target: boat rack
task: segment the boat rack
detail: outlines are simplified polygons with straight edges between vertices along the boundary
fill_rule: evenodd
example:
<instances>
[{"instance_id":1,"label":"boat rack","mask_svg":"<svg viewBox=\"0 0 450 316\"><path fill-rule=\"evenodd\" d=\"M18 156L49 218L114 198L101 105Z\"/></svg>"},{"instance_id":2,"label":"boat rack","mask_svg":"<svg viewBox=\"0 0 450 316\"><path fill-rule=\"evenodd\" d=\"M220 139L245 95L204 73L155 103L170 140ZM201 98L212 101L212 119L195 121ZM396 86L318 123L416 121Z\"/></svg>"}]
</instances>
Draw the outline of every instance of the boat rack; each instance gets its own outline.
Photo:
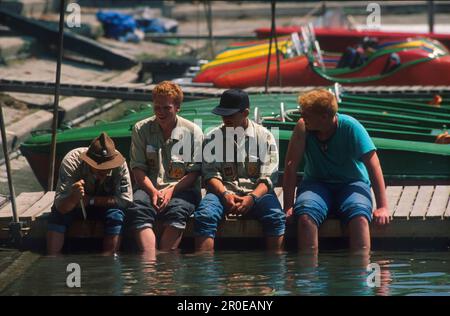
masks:
<instances>
[{"instance_id":1,"label":"boat rack","mask_svg":"<svg viewBox=\"0 0 450 316\"><path fill-rule=\"evenodd\" d=\"M151 92L155 85L146 85L142 83L138 83L124 84L119 86L102 82L94 83L71 82L69 83L61 83L60 88L60 95L67 96L76 96L100 98L142 101L151 101ZM402 95L409 95L450 94L450 86L369 86L344 86L343 91L353 94L384 95L388 96L397 93L402 93ZM11 79L0 79L0 92L15 92L52 95L55 90L54 82L17 80ZM182 88L186 99L198 99L218 97L227 89L220 88L190 85L183 85ZM329 88L327 87L303 86L305 87L269 87L268 92L274 94L287 93L285 94L300 93L316 88ZM251 87L244 90L250 94L264 94L264 87Z\"/></svg>"}]
</instances>

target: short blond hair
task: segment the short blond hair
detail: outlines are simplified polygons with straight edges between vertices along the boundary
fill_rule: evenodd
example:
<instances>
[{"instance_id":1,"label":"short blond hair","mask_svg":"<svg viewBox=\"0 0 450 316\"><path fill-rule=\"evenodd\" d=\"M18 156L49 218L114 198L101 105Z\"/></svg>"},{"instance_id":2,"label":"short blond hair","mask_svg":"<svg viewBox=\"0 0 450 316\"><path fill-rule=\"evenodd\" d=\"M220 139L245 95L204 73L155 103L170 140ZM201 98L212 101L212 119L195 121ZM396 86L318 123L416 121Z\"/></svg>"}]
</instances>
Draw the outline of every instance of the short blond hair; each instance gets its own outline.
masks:
<instances>
[{"instance_id":1,"label":"short blond hair","mask_svg":"<svg viewBox=\"0 0 450 316\"><path fill-rule=\"evenodd\" d=\"M152 89L152 98L154 99L158 97L167 97L171 99L174 103L176 106L180 106L183 100L184 96L184 95L179 85L169 81L162 81Z\"/></svg>"},{"instance_id":2,"label":"short blond hair","mask_svg":"<svg viewBox=\"0 0 450 316\"><path fill-rule=\"evenodd\" d=\"M338 110L338 106L337 101L333 93L325 89L316 89L303 94L298 97L298 102L302 110L310 109L314 112L320 114L328 114L332 116L336 114Z\"/></svg>"}]
</instances>

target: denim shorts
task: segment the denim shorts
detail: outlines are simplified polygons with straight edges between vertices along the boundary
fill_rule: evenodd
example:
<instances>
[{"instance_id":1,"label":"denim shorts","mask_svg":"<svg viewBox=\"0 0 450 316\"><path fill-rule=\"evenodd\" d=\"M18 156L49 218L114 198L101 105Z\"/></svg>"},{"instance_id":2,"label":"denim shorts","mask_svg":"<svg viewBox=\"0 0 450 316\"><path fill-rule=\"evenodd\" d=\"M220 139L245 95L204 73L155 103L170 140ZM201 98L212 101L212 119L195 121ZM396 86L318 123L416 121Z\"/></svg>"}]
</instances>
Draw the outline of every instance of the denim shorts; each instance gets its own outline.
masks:
<instances>
[{"instance_id":1,"label":"denim shorts","mask_svg":"<svg viewBox=\"0 0 450 316\"><path fill-rule=\"evenodd\" d=\"M105 235L120 235L122 231L125 214L122 210L114 208L108 209L97 208L90 206L86 206L87 219L103 221L105 228ZM64 214L61 213L53 206L48 219L48 230L64 234L74 221L83 219L82 210L78 208Z\"/></svg>"},{"instance_id":2,"label":"denim shorts","mask_svg":"<svg viewBox=\"0 0 450 316\"><path fill-rule=\"evenodd\" d=\"M127 209L126 226L134 229L153 228L157 219L162 221L163 225L173 227L179 229L185 229L188 218L191 216L198 204L201 198L200 192L191 190L175 193L163 212L158 213L153 206L149 195L144 191L139 189L133 194L134 198L132 206Z\"/></svg>"},{"instance_id":3,"label":"denim shorts","mask_svg":"<svg viewBox=\"0 0 450 316\"><path fill-rule=\"evenodd\" d=\"M275 193L272 191L257 199L255 204L245 217L255 218L261 222L263 227L264 236L280 236L284 234L285 230L285 214ZM225 214L224 206L218 196L212 193L207 193L194 213L194 232L196 236L201 236L214 238L220 221L224 218Z\"/></svg>"},{"instance_id":4,"label":"denim shorts","mask_svg":"<svg viewBox=\"0 0 450 316\"><path fill-rule=\"evenodd\" d=\"M297 217L305 214L312 218L318 227L325 221L330 211L334 213L342 220L343 224L348 224L350 220L357 216L362 216L366 218L370 224L372 217L372 199L370 186L366 183L362 181L357 181L349 183L328 183L309 180L303 180L297 188L297 195L294 207L294 215Z\"/></svg>"}]
</instances>

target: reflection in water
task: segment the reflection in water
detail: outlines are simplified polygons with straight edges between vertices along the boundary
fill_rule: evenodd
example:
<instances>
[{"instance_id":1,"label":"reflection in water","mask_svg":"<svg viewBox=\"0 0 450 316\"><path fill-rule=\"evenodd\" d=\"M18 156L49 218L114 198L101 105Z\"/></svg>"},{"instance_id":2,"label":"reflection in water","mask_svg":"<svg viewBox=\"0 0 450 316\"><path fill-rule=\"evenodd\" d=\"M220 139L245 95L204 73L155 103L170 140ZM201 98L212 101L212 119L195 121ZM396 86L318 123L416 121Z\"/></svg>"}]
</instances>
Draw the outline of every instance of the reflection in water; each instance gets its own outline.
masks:
<instances>
[{"instance_id":1,"label":"reflection in water","mask_svg":"<svg viewBox=\"0 0 450 316\"><path fill-rule=\"evenodd\" d=\"M294 253L275 254L257 251L253 252L215 252L215 253L191 254L173 252L141 255L135 254L124 254L114 257L107 257L89 254L65 256L56 258L42 257L28 268L18 280L6 288L0 295L219 295L392 295L450 295L450 252L432 253L375 253L371 255L353 255L346 252L333 252L310 255ZM65 284L68 274L66 270L69 263L78 263L81 268L81 288L70 288ZM373 278L372 270L366 270L369 263L377 263L380 271L379 279ZM379 280L379 286L369 287L370 280Z\"/></svg>"},{"instance_id":2,"label":"reflection in water","mask_svg":"<svg viewBox=\"0 0 450 316\"><path fill-rule=\"evenodd\" d=\"M284 288L284 283L286 272L286 254L278 254L271 252L260 252L258 255L250 256L243 254L240 260L235 256L240 254L229 254L229 260L225 260L223 265L226 277L225 281L226 285L224 295L274 295ZM260 269L255 267L262 265L267 268ZM239 261L239 265L235 264Z\"/></svg>"}]
</instances>

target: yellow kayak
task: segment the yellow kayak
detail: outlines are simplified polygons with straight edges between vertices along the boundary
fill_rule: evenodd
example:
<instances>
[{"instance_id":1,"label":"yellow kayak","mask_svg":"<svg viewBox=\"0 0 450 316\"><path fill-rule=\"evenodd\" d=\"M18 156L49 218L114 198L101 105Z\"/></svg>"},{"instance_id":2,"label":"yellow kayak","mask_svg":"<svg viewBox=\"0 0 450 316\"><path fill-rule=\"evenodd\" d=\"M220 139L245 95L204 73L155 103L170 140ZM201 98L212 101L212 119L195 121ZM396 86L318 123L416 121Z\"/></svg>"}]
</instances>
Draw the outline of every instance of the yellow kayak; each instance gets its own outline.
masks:
<instances>
[{"instance_id":1,"label":"yellow kayak","mask_svg":"<svg viewBox=\"0 0 450 316\"><path fill-rule=\"evenodd\" d=\"M235 49L224 52L216 56L214 60L202 66L202 71L211 67L226 63L234 62L236 61L258 57L264 56L268 55L269 51L269 44L265 44L261 45L257 45L240 49ZM278 43L279 50L285 55L287 51L287 48L291 46L293 42L289 41L283 41ZM275 45L273 43L271 51L271 55L276 53Z\"/></svg>"}]
</instances>

